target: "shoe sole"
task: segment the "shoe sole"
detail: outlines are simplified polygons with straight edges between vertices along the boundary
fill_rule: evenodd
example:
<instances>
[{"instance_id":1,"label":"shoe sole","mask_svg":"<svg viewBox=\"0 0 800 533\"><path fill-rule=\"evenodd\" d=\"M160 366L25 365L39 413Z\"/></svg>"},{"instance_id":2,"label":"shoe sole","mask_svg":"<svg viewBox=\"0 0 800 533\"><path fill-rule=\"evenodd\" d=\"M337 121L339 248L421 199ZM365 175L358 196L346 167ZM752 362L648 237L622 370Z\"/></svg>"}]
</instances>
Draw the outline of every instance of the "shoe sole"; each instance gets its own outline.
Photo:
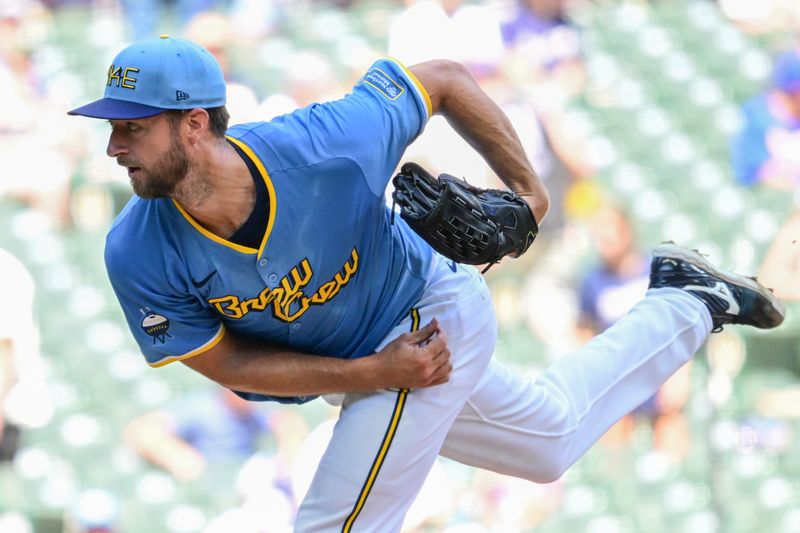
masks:
<instances>
[{"instance_id":1,"label":"shoe sole","mask_svg":"<svg viewBox=\"0 0 800 533\"><path fill-rule=\"evenodd\" d=\"M786 313L784 304L768 289L752 278L730 272L720 270L713 265L703 256L699 252L682 247L668 241L656 247L653 251L653 256L679 259L690 263L702 269L706 272L725 281L734 285L741 286L756 292L763 297L764 302L760 309L755 310L766 319L752 324L759 329L770 329L776 327L782 323Z\"/></svg>"}]
</instances>

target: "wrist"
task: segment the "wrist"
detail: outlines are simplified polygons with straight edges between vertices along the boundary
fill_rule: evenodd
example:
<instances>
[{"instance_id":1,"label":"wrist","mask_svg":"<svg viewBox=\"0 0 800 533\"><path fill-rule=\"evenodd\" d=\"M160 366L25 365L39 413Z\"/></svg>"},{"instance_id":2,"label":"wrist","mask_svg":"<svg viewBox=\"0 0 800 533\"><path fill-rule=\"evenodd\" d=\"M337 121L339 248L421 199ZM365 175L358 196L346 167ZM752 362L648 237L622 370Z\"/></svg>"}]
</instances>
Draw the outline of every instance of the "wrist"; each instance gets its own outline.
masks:
<instances>
[{"instance_id":1,"label":"wrist","mask_svg":"<svg viewBox=\"0 0 800 533\"><path fill-rule=\"evenodd\" d=\"M528 204L535 221L539 226L549 210L549 196L546 192L543 196L537 193L532 192L528 193L522 194L516 193Z\"/></svg>"},{"instance_id":2,"label":"wrist","mask_svg":"<svg viewBox=\"0 0 800 533\"><path fill-rule=\"evenodd\" d=\"M375 354L370 354L372 355L349 360L346 366L345 387L347 392L362 392L375 389L380 388L377 382L377 367Z\"/></svg>"}]
</instances>

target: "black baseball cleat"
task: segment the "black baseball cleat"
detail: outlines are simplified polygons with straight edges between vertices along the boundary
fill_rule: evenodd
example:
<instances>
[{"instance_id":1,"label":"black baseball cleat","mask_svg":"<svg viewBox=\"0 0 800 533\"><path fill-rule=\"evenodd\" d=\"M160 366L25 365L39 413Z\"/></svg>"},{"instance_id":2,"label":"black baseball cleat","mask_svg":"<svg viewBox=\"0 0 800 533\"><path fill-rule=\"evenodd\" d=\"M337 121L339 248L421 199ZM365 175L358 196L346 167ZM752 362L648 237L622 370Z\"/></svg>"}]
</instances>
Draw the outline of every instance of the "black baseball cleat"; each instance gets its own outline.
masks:
<instances>
[{"instance_id":1,"label":"black baseball cleat","mask_svg":"<svg viewBox=\"0 0 800 533\"><path fill-rule=\"evenodd\" d=\"M774 328L781 324L785 316L785 308L782 302L773 295L771 289L762 286L756 279L717 269L699 252L681 247L671 242L666 242L656 247L653 252L649 288L676 288L686 291L700 300L707 306L713 321L713 332L721 331L723 326L729 324L742 324L764 329Z\"/></svg>"}]
</instances>

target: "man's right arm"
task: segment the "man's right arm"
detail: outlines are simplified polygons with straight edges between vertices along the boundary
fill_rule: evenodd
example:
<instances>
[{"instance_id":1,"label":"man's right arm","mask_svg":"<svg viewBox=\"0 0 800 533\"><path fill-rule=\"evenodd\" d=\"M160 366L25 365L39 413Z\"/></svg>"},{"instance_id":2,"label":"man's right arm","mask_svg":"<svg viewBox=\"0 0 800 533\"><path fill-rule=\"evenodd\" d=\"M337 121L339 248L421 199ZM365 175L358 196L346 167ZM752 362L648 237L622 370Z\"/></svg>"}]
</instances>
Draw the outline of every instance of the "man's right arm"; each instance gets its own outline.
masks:
<instances>
[{"instance_id":1,"label":"man's right arm","mask_svg":"<svg viewBox=\"0 0 800 533\"><path fill-rule=\"evenodd\" d=\"M549 193L532 166L517 134L504 112L483 90L465 66L449 60L434 60L414 65L409 69L425 89L430 99L432 113L444 116L453 129L479 153L509 189L519 194L529 205L537 223L541 223L549 209Z\"/></svg>"},{"instance_id":2,"label":"man's right arm","mask_svg":"<svg viewBox=\"0 0 800 533\"><path fill-rule=\"evenodd\" d=\"M179 280L165 279L157 257L150 261L128 252L126 234L112 238L110 233L105 255L109 278L125 315L129 328L150 365L158 367L178 360L221 385L234 391L280 397L314 396L323 394L372 391L389 388L421 388L444 383L448 379L451 369L445 335L435 319L416 332L404 333L376 353L362 358L348 359L346 354L311 354L238 336L222 328L219 316L206 307L196 296L181 290Z\"/></svg>"},{"instance_id":3,"label":"man's right arm","mask_svg":"<svg viewBox=\"0 0 800 533\"><path fill-rule=\"evenodd\" d=\"M447 382L452 368L445 335L434 318L429 324L415 332L404 333L376 353L363 358L347 359L302 353L288 348L251 340L228 333L212 348L198 355L182 360L184 364L214 381L232 390L281 397L318 395L331 393L364 392L390 388L423 388Z\"/></svg>"}]
</instances>

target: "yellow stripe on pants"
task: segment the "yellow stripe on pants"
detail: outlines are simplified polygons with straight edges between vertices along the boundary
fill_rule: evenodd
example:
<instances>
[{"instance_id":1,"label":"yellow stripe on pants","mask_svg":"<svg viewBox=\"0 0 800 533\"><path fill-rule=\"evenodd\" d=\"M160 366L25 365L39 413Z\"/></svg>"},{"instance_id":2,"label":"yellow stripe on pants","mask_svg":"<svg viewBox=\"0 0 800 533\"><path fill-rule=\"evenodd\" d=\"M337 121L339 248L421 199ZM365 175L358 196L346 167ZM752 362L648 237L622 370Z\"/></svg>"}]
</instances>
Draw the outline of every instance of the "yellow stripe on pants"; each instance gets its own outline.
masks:
<instances>
[{"instance_id":1,"label":"yellow stripe on pants","mask_svg":"<svg viewBox=\"0 0 800 533\"><path fill-rule=\"evenodd\" d=\"M342 533L350 533L353 524L360 513L373 486L384 461L396 432L406 401L409 389L401 389L397 394L396 400L391 419L378 452L374 460L356 503L353 509L343 525ZM419 313L417 309L412 309L410 314L412 320L411 331L416 331L419 327Z\"/></svg>"}]
</instances>

